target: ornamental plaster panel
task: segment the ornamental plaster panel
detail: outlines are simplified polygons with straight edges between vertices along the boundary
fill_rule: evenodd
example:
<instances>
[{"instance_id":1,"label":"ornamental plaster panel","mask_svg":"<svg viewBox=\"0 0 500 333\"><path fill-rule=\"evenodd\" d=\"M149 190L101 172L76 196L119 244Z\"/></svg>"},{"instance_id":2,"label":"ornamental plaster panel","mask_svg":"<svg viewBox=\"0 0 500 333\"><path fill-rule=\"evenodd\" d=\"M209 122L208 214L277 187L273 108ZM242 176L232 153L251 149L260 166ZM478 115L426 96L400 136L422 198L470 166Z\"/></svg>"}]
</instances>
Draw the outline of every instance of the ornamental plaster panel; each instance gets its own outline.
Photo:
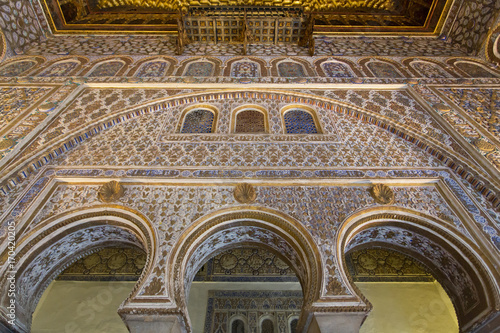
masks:
<instances>
[{"instance_id":1,"label":"ornamental plaster panel","mask_svg":"<svg viewBox=\"0 0 500 333\"><path fill-rule=\"evenodd\" d=\"M32 135L43 126L44 121L48 118L62 101L78 87L70 84L69 85L43 86L36 85L24 87L20 86L12 86L1 88L1 98L3 113L1 122L0 135L4 137L0 141L0 146L2 146L0 153L0 160L8 156L19 144L23 145L23 139L31 134Z\"/></svg>"},{"instance_id":2,"label":"ornamental plaster panel","mask_svg":"<svg viewBox=\"0 0 500 333\"><path fill-rule=\"evenodd\" d=\"M15 0L7 0L5 4L0 7L0 28L5 35L10 47L15 54L22 54L33 45L45 38L45 33L39 23L38 18L32 6L31 1Z\"/></svg>"},{"instance_id":3,"label":"ornamental plaster panel","mask_svg":"<svg viewBox=\"0 0 500 333\"><path fill-rule=\"evenodd\" d=\"M335 243L337 228L346 217L359 210L379 206L370 195L367 186L257 186L258 196L254 205L276 209L300 221L311 233L320 249L324 266L330 274L323 293L333 295L348 288L336 286L341 279L338 274L336 262ZM125 195L115 203L141 212L152 222L159 236L159 252L167 255L184 230L201 217L224 208L239 207L232 194L233 186L198 186L130 185L123 183L126 189ZM416 187L393 187L395 194L395 206L412 209L428 215L437 217L460 231L467 237L471 237L453 210L434 186L420 186ZM100 204L98 197L99 185L78 185L59 185L40 209L25 232L28 233L42 221L54 216L58 216L72 210L93 207ZM153 281L164 281L164 276L154 274L145 285L145 291ZM156 263L159 272L164 271L164 261ZM200 267L192 267L196 270Z\"/></svg>"},{"instance_id":4,"label":"ornamental plaster panel","mask_svg":"<svg viewBox=\"0 0 500 333\"><path fill-rule=\"evenodd\" d=\"M472 88L460 86L451 88L431 87L423 85L417 85L412 88L447 122L468 142L495 167L500 171L500 140L498 123L500 103L500 95L499 90L491 87L477 88Z\"/></svg>"}]
</instances>

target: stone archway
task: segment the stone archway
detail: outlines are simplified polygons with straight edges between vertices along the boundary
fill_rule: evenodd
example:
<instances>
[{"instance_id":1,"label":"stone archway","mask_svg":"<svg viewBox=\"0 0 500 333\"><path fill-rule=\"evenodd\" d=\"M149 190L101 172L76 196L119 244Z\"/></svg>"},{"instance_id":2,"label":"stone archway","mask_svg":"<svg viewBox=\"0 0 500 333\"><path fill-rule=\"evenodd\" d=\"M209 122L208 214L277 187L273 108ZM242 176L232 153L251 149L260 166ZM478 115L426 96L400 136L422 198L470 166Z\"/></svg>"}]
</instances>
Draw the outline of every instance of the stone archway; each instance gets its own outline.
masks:
<instances>
[{"instance_id":1,"label":"stone archway","mask_svg":"<svg viewBox=\"0 0 500 333\"><path fill-rule=\"evenodd\" d=\"M4 291L8 288L6 280L2 279L3 283L0 287L2 291L1 296L0 318L4 326L15 332L29 332L31 324L32 315L44 291L52 281L66 268L79 259L105 247L116 246L129 246L138 247L145 251L148 255L144 270L128 301L135 295L144 281L144 277L150 273L156 252L156 235L146 218L138 213L119 207L94 207L94 208L66 213L62 216L57 216L41 223L41 227L25 238L20 240L18 246L16 270L16 286L17 290L16 305L16 317L13 325L9 324L7 309L9 302L8 293ZM5 276L10 272L6 264L2 268L1 275Z\"/></svg>"},{"instance_id":2,"label":"stone archway","mask_svg":"<svg viewBox=\"0 0 500 333\"><path fill-rule=\"evenodd\" d=\"M237 211L227 210L209 215L202 219L186 230L173 250L170 262L169 289L174 292L176 303L182 316L182 325L186 331L190 332L190 320L187 314L187 301L190 285L196 273L206 260L215 255L235 246L258 247L264 248L280 255L283 260L294 270L302 286L304 297L303 309L299 321L299 331L306 329L310 324L313 314L313 303L319 301L323 273L320 254L311 236L301 224L283 214L267 209L259 209L247 207Z\"/></svg>"},{"instance_id":3,"label":"stone archway","mask_svg":"<svg viewBox=\"0 0 500 333\"><path fill-rule=\"evenodd\" d=\"M347 219L338 233L337 253L341 260L339 264L343 277L350 282L353 293L364 299L347 272L345 258L345 253L350 250L367 248L375 246L395 250L411 257L426 266L448 294L455 308L461 332L466 332L477 326L491 316L495 317L499 304L499 297L498 274L492 263L488 261L477 246L454 230L437 219L410 210L370 209L355 214Z\"/></svg>"}]
</instances>

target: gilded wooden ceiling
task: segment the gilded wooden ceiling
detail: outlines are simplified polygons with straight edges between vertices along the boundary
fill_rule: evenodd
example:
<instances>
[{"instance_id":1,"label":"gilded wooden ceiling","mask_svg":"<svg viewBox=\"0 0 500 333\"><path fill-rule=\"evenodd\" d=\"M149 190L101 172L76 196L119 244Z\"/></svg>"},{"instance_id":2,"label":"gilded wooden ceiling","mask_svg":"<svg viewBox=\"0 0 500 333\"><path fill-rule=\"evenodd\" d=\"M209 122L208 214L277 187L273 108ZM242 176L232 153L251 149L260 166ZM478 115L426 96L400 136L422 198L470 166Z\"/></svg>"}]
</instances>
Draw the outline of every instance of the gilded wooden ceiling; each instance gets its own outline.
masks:
<instances>
[{"instance_id":1,"label":"gilded wooden ceiling","mask_svg":"<svg viewBox=\"0 0 500 333\"><path fill-rule=\"evenodd\" d=\"M151 9L176 10L179 8L187 8L191 6L275 6L279 7L284 6L300 6L307 10L333 10L337 11L350 10L371 10L392 12L400 10L405 7L408 0L359 0L355 1L335 0L243 0L183 0L179 1L163 0L98 0L94 1L99 9L114 8L134 8Z\"/></svg>"},{"instance_id":2,"label":"gilded wooden ceiling","mask_svg":"<svg viewBox=\"0 0 500 333\"><path fill-rule=\"evenodd\" d=\"M411 35L437 35L445 19L452 0L306 0L183 0L179 1L163 0L42 0L49 22L57 33L122 33L126 32L141 33L173 33L177 31L176 18L179 12L187 13L190 8L205 6L226 10L224 15L231 16L231 8L238 6L251 6L264 12L270 8L299 7L305 12L310 12L316 17L315 33L342 34L346 33L380 35L392 34Z\"/></svg>"}]
</instances>

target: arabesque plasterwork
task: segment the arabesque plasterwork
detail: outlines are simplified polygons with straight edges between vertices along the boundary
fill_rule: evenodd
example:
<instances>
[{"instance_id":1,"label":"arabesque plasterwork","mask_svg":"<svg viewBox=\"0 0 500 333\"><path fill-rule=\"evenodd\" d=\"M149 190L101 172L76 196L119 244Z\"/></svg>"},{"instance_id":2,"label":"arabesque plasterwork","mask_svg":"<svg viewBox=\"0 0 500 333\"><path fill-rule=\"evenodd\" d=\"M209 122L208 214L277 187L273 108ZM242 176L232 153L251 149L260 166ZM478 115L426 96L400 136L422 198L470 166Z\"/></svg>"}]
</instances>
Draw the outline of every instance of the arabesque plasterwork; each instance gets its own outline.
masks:
<instances>
[{"instance_id":1,"label":"arabesque plasterwork","mask_svg":"<svg viewBox=\"0 0 500 333\"><path fill-rule=\"evenodd\" d=\"M21 31L2 28L5 40L0 67L0 272L6 272L8 225L15 225L17 234L20 301L19 328L29 332L30 317L49 282L74 263L87 271L99 256L111 270L126 261L122 252L105 255L107 247L135 248L145 252L130 268L137 274L144 267L135 289L119 310L121 316L173 316L187 324L186 291L199 268L213 255L224 270L231 271L234 258L225 263L220 254L243 244L249 246L241 263L250 272L252 252L264 247L282 260L275 268L296 274L304 289L300 326L317 313L354 313L363 318L371 306L354 284L344 257L351 251L367 251L372 245L401 252L426 267L451 296L464 332L479 324L499 308L500 220L500 178L499 97L500 71L492 60L498 25L487 36L488 58L475 55L488 24L475 25L482 13L473 3L484 5L482 20L492 22L494 5L485 0L471 0L449 6L450 14L461 17L444 23L440 38L424 37L354 36L350 37L314 35L315 55L296 45L249 44L244 56L241 44L187 44L182 56L176 55L175 35L105 35L98 38L81 35L50 36L42 40L48 25L35 25L30 34L14 41ZM195 109L206 115L202 134L185 125L188 114ZM247 124L255 117L256 132L238 132L238 117L244 109ZM37 1L22 28L44 15ZM303 132L292 134L286 123L293 121ZM364 268L366 272L378 269L371 258Z\"/></svg>"}]
</instances>

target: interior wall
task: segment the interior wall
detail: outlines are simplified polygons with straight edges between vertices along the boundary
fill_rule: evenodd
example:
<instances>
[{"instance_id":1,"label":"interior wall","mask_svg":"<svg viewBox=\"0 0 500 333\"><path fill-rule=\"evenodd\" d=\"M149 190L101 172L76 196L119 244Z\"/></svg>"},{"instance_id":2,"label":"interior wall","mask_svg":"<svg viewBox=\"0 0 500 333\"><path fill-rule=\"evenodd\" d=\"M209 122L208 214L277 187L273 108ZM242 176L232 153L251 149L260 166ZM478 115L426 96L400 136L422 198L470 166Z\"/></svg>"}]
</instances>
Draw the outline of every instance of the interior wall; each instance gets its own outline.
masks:
<instances>
[{"instance_id":1,"label":"interior wall","mask_svg":"<svg viewBox=\"0 0 500 333\"><path fill-rule=\"evenodd\" d=\"M105 282L53 281L44 294L33 316L32 333L127 333L128 330L116 311L132 290L135 282ZM422 333L427 332L458 333L458 324L452 303L443 289L437 282L386 283L382 282L358 282L356 284L373 305L373 309L361 328L360 333ZM188 305L188 309L194 333L202 333L204 324L209 290L300 290L300 284L295 282L265 283L253 283L249 282L235 283L219 282L192 282Z\"/></svg>"},{"instance_id":2,"label":"interior wall","mask_svg":"<svg viewBox=\"0 0 500 333\"><path fill-rule=\"evenodd\" d=\"M245 290L269 290L273 291L278 290L282 291L287 290L301 290L301 286L299 282L230 282L193 282L191 286L188 302L188 311L194 333L203 333L207 309L208 293L209 290L236 290L240 291Z\"/></svg>"},{"instance_id":3,"label":"interior wall","mask_svg":"<svg viewBox=\"0 0 500 333\"><path fill-rule=\"evenodd\" d=\"M396 283L378 282L357 282L356 284L361 291L373 305L373 309L360 329L360 333L426 333L430 332L449 333L458 333L458 323L452 303L445 291L438 282L400 282Z\"/></svg>"},{"instance_id":4,"label":"interior wall","mask_svg":"<svg viewBox=\"0 0 500 333\"><path fill-rule=\"evenodd\" d=\"M56 281L52 282L43 295L33 315L31 333L128 333L126 326L116 311L122 302L129 296L136 282L119 282L115 281L109 282L85 281Z\"/></svg>"}]
</instances>

